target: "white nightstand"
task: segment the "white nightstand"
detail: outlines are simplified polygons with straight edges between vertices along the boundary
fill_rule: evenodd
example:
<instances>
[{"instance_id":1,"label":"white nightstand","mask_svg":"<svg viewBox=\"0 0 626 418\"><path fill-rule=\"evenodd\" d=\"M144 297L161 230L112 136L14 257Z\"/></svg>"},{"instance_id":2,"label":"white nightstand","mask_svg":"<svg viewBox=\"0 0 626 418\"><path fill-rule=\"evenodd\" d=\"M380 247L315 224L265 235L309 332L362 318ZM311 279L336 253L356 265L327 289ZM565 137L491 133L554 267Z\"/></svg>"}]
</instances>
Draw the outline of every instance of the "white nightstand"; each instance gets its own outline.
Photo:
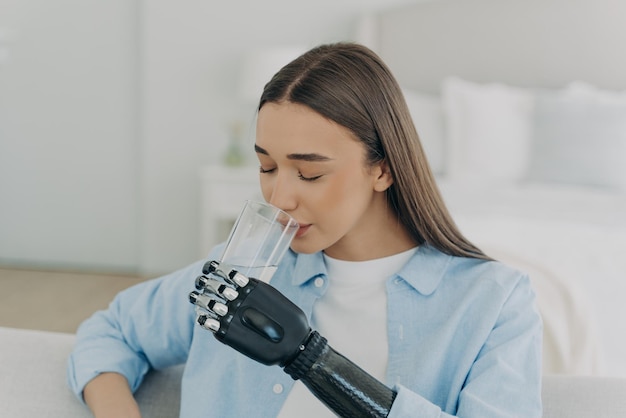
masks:
<instances>
[{"instance_id":1,"label":"white nightstand","mask_svg":"<svg viewBox=\"0 0 626 418\"><path fill-rule=\"evenodd\" d=\"M201 203L200 226L201 230L200 241L200 257L206 257L211 248L228 237L231 228L244 205L244 201L249 199L263 201L259 184L259 167L251 166L234 167L228 166L215 165L202 167L200 171L201 185Z\"/></svg>"}]
</instances>

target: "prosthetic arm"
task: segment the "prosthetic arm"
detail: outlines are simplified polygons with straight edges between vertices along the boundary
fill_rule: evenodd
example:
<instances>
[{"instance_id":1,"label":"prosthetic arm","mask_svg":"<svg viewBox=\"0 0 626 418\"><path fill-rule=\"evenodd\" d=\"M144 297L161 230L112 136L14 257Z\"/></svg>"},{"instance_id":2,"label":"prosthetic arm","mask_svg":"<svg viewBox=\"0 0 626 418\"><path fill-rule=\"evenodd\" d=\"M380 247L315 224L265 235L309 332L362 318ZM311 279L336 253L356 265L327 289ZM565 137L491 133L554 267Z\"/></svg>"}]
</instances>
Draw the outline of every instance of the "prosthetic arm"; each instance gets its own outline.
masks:
<instances>
[{"instance_id":1,"label":"prosthetic arm","mask_svg":"<svg viewBox=\"0 0 626 418\"><path fill-rule=\"evenodd\" d=\"M396 395L393 391L336 351L328 344L327 340L316 331L312 330L304 313L280 292L266 283L244 276L228 266L211 260L203 268L203 274L196 279L196 291L190 292L189 301L197 306L197 321L200 326L213 332L217 339L245 355L265 365L278 365L295 380L301 380L310 391L340 417L387 417Z\"/></svg>"}]
</instances>

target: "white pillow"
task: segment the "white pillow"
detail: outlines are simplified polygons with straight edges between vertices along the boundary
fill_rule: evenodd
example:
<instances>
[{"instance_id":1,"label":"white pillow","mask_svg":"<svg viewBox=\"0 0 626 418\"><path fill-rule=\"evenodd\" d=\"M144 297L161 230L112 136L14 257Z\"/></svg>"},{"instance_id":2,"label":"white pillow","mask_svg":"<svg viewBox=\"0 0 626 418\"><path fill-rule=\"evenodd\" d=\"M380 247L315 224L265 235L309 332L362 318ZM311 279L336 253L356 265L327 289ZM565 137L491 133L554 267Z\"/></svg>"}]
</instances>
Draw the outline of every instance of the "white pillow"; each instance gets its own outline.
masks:
<instances>
[{"instance_id":1,"label":"white pillow","mask_svg":"<svg viewBox=\"0 0 626 418\"><path fill-rule=\"evenodd\" d=\"M566 89L557 92L543 91L537 94L535 113L535 128L531 161L528 179L543 182L552 182L602 187L626 190L626 92L612 92L599 90L588 84L578 82L570 84Z\"/></svg>"},{"instance_id":2,"label":"white pillow","mask_svg":"<svg viewBox=\"0 0 626 418\"><path fill-rule=\"evenodd\" d=\"M445 147L444 118L442 105L440 97L404 88L403 93L408 107L430 165L434 174L443 174L445 170Z\"/></svg>"},{"instance_id":3,"label":"white pillow","mask_svg":"<svg viewBox=\"0 0 626 418\"><path fill-rule=\"evenodd\" d=\"M499 83L479 84L453 77L443 80L443 103L446 120L447 152L447 172L451 179L465 181L477 181L501 184L516 182L525 179L527 170L532 131L533 101L533 94L530 90L504 85Z\"/></svg>"}]
</instances>

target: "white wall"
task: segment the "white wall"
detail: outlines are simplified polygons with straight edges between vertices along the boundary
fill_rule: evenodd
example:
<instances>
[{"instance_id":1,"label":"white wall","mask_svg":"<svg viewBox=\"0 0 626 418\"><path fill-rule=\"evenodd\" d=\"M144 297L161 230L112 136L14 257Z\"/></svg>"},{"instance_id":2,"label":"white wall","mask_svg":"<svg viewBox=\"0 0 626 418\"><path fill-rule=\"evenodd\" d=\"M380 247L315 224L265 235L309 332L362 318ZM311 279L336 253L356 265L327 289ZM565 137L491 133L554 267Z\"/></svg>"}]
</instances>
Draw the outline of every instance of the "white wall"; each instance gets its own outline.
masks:
<instances>
[{"instance_id":1,"label":"white wall","mask_svg":"<svg viewBox=\"0 0 626 418\"><path fill-rule=\"evenodd\" d=\"M369 0L294 2L283 0L222 2L146 0L142 1L118 0L0 0L0 30L15 34L14 40L2 41L9 56L0 63L0 263L140 272L152 276L181 266L198 258L200 206L198 167L219 160L226 147L228 124L243 115L252 123L253 108L243 107L236 97L238 68L246 51L260 47L297 44L309 47L319 43L353 38L355 20L363 13L409 0Z\"/></svg>"},{"instance_id":2,"label":"white wall","mask_svg":"<svg viewBox=\"0 0 626 418\"><path fill-rule=\"evenodd\" d=\"M134 3L126 0L92 1L62 0L0 0L0 25L3 41L3 59L0 63L0 262L21 265L90 268L127 271L136 268L138 235L137 230L136 130L137 122L136 74L137 52Z\"/></svg>"},{"instance_id":3,"label":"white wall","mask_svg":"<svg viewBox=\"0 0 626 418\"><path fill-rule=\"evenodd\" d=\"M478 0L462 1L437 1L427 4L390 10L380 16L379 27L381 34L379 51L403 86L426 92L439 93L442 80L448 76L456 76L477 82L499 82L526 87L562 88L569 82L581 80L604 89L622 90L626 88L626 55L623 51L626 37L626 2L618 0Z\"/></svg>"}]
</instances>

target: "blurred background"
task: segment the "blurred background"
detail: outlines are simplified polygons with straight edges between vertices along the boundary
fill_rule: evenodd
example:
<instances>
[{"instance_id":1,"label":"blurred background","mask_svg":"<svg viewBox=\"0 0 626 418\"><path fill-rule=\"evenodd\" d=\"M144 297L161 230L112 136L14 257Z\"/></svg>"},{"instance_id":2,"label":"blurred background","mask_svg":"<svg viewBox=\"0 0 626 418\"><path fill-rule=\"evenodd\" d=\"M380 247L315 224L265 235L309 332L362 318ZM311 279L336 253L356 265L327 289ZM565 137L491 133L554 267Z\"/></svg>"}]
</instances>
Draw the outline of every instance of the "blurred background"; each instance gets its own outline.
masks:
<instances>
[{"instance_id":1,"label":"blurred background","mask_svg":"<svg viewBox=\"0 0 626 418\"><path fill-rule=\"evenodd\" d=\"M347 40L361 42L380 54L398 79L446 203L462 231L489 254L530 274L544 321L544 371L555 373L626 375L626 328L622 296L626 291L626 59L626 2L615 0L329 0L298 2L282 0L217 2L194 0L0 0L0 326L72 332L85 317L106 306L118 290L182 267L207 255L210 248L225 238L245 199L258 197L257 163L253 154L255 107L263 86L280 67L315 44Z\"/></svg>"},{"instance_id":2,"label":"blurred background","mask_svg":"<svg viewBox=\"0 0 626 418\"><path fill-rule=\"evenodd\" d=\"M241 146L244 154L252 149L250 130L254 121L254 107L264 81L295 55L319 43L360 38L360 21L371 12L409 2L405 0L358 0L294 2L284 0L217 2L198 1L130 0L0 0L0 266L153 276L179 268L203 256L199 226L201 214L201 167L226 160L238 163L241 156L229 149L234 141L248 141Z\"/></svg>"}]
</instances>

